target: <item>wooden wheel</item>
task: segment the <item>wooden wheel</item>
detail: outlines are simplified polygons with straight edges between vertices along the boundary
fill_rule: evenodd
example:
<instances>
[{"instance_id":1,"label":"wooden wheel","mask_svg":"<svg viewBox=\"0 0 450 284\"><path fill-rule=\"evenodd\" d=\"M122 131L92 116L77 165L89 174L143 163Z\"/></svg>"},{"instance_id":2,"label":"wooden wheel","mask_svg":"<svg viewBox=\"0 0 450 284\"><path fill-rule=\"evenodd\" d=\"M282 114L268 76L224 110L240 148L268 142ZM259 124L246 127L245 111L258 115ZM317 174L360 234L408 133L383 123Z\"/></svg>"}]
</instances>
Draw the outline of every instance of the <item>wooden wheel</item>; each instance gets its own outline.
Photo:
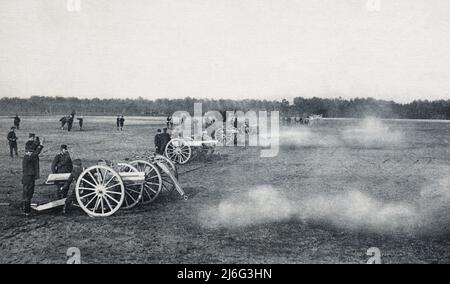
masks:
<instances>
[{"instance_id":1,"label":"wooden wheel","mask_svg":"<svg viewBox=\"0 0 450 284\"><path fill-rule=\"evenodd\" d=\"M226 145L232 145L234 142L234 133L236 133L236 131L232 128L227 128L225 131L223 127L219 127L219 128L215 130L214 137L218 142L219 144L223 146Z\"/></svg>"},{"instance_id":2,"label":"wooden wheel","mask_svg":"<svg viewBox=\"0 0 450 284\"><path fill-rule=\"evenodd\" d=\"M104 217L112 215L122 206L125 196L125 186L119 174L108 166L96 165L87 169L80 175L75 188L76 197L79 205L88 215L97 217L98 216Z\"/></svg>"},{"instance_id":3,"label":"wooden wheel","mask_svg":"<svg viewBox=\"0 0 450 284\"><path fill-rule=\"evenodd\" d=\"M155 200L158 196L162 188L162 180L161 175L158 169L152 164L146 161L138 160L139 161L134 161L129 164L133 166L140 172L145 172L145 181L143 187L143 192L141 200L140 200L142 204L148 204Z\"/></svg>"},{"instance_id":4,"label":"wooden wheel","mask_svg":"<svg viewBox=\"0 0 450 284\"><path fill-rule=\"evenodd\" d=\"M136 206L140 201L143 195L144 188L143 184L139 182L139 183L131 181L124 181L125 191L125 195L124 202L121 208L122 209L130 209ZM136 168L129 164L123 163L118 163L117 166L118 172L120 173L139 172Z\"/></svg>"},{"instance_id":5,"label":"wooden wheel","mask_svg":"<svg viewBox=\"0 0 450 284\"><path fill-rule=\"evenodd\" d=\"M177 138L170 140L165 149L165 156L171 160L172 161L179 164L184 164L188 162L191 157L192 153L191 147L189 146L187 142L182 139L178 138Z\"/></svg>"}]
</instances>

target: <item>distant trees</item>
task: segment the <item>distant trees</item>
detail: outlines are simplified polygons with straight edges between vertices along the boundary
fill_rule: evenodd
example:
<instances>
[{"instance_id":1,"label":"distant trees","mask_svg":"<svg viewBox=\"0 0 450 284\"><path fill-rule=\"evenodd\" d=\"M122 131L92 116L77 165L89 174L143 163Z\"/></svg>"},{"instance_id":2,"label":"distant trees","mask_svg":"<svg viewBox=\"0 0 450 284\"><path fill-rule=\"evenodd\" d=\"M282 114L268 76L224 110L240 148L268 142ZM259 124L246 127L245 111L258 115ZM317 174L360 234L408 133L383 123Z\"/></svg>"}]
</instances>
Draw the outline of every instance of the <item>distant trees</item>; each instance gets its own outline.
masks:
<instances>
[{"instance_id":1,"label":"distant trees","mask_svg":"<svg viewBox=\"0 0 450 284\"><path fill-rule=\"evenodd\" d=\"M130 115L159 116L165 116L179 110L185 110L192 113L194 103L201 102L204 112L211 110L265 110L269 111L278 110L285 116L304 116L312 114L321 114L325 117L355 117L374 116L383 118L450 119L450 100L439 100L435 101L421 100L405 104L401 104L391 101L378 100L371 98L356 98L348 100L340 98L328 99L315 97L311 98L295 97L292 105L285 99L280 101L247 99L243 100L215 99L198 99L189 97L182 99L163 99L149 100L141 98L135 99L84 99L74 98L34 96L28 99L4 97L0 99L0 115L13 115L17 113L21 115L59 115L68 114L73 110L82 115L115 115L119 114Z\"/></svg>"}]
</instances>

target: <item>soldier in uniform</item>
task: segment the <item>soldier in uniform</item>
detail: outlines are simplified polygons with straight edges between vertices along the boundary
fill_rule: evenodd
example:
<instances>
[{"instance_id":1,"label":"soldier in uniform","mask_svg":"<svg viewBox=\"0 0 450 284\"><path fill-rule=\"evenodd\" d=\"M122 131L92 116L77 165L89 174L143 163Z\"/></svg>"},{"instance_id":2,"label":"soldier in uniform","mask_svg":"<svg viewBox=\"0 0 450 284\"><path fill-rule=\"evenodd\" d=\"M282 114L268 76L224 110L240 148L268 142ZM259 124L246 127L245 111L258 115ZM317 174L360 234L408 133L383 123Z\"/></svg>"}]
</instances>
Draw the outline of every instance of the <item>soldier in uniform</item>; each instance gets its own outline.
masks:
<instances>
[{"instance_id":1,"label":"soldier in uniform","mask_svg":"<svg viewBox=\"0 0 450 284\"><path fill-rule=\"evenodd\" d=\"M120 130L123 131L124 124L125 120L123 115L121 115L120 118L119 123L120 121Z\"/></svg>"},{"instance_id":2,"label":"soldier in uniform","mask_svg":"<svg viewBox=\"0 0 450 284\"><path fill-rule=\"evenodd\" d=\"M23 160L22 167L23 171L22 182L23 186L22 205L22 209L25 216L29 216L31 212L31 200L34 193L36 174L37 165L39 161L38 157L43 147L42 143L34 149L34 144L27 143L25 149L25 154Z\"/></svg>"},{"instance_id":3,"label":"soldier in uniform","mask_svg":"<svg viewBox=\"0 0 450 284\"><path fill-rule=\"evenodd\" d=\"M70 132L73 126L74 119L74 115L71 115L69 116L68 117L67 123L68 127L68 131Z\"/></svg>"},{"instance_id":4,"label":"soldier in uniform","mask_svg":"<svg viewBox=\"0 0 450 284\"><path fill-rule=\"evenodd\" d=\"M78 130L82 131L83 125L83 119L84 121L83 116L81 116L77 118L77 119L79 123L79 127L80 129Z\"/></svg>"},{"instance_id":5,"label":"soldier in uniform","mask_svg":"<svg viewBox=\"0 0 450 284\"><path fill-rule=\"evenodd\" d=\"M12 159L13 157L13 151L15 154L17 158L18 156L17 143L17 139L18 139L15 133L15 127L13 126L7 136L7 139L9 143L10 151L10 155Z\"/></svg>"},{"instance_id":6,"label":"soldier in uniform","mask_svg":"<svg viewBox=\"0 0 450 284\"><path fill-rule=\"evenodd\" d=\"M36 150L41 143L40 142L39 137L35 137L37 136L33 133L29 133L29 138L27 142L25 148L29 148L35 150ZM35 175L36 179L39 179L40 177L39 158L39 156L36 157L37 161L35 164L36 166L35 172L37 174Z\"/></svg>"},{"instance_id":7,"label":"soldier in uniform","mask_svg":"<svg viewBox=\"0 0 450 284\"><path fill-rule=\"evenodd\" d=\"M171 137L169 133L167 133L167 128L163 128L163 132L164 133L160 134L161 144L161 148L160 146L161 152L162 153L164 153L166 146L169 142L171 139Z\"/></svg>"},{"instance_id":8,"label":"soldier in uniform","mask_svg":"<svg viewBox=\"0 0 450 284\"><path fill-rule=\"evenodd\" d=\"M63 117L59 120L61 123L61 125L60 129L63 130L65 125L67 122L67 117L65 116Z\"/></svg>"},{"instance_id":9,"label":"soldier in uniform","mask_svg":"<svg viewBox=\"0 0 450 284\"><path fill-rule=\"evenodd\" d=\"M161 129L157 129L157 134L155 136L154 141L155 145L156 153L162 155L163 153L161 145Z\"/></svg>"},{"instance_id":10,"label":"soldier in uniform","mask_svg":"<svg viewBox=\"0 0 450 284\"><path fill-rule=\"evenodd\" d=\"M72 161L70 155L68 151L67 145L61 145L60 149L60 153L56 155L52 163L51 167L52 173L72 173L73 167ZM56 183L56 195L57 199L61 199L62 197L62 189L63 183Z\"/></svg>"},{"instance_id":11,"label":"soldier in uniform","mask_svg":"<svg viewBox=\"0 0 450 284\"><path fill-rule=\"evenodd\" d=\"M120 115L118 115L116 121L117 130L120 130Z\"/></svg>"},{"instance_id":12,"label":"soldier in uniform","mask_svg":"<svg viewBox=\"0 0 450 284\"><path fill-rule=\"evenodd\" d=\"M20 131L20 124L21 120L19 116L16 114L16 116L14 118L14 125L18 131L19 129Z\"/></svg>"}]
</instances>

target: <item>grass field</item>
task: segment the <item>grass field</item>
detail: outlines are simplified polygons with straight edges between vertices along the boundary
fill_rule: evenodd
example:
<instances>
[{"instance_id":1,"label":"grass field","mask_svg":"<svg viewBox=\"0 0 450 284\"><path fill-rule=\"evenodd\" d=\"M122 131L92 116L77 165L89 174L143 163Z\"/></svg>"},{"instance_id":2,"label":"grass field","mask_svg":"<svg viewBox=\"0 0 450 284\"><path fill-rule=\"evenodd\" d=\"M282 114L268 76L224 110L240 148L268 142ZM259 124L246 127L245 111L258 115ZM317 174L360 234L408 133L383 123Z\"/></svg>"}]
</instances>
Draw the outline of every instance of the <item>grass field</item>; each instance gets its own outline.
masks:
<instances>
[{"instance_id":1,"label":"grass field","mask_svg":"<svg viewBox=\"0 0 450 284\"><path fill-rule=\"evenodd\" d=\"M10 202L12 206L0 206L0 263L66 263L68 247L79 247L83 263L364 263L370 258L366 254L368 247L380 248L382 263L450 263L450 123L441 121L375 120L323 120L314 127L282 127L280 135L280 152L275 158L260 158L260 149L252 147L227 147L218 149L219 154L206 161L194 160L179 168L181 184L190 198L186 202L176 194L159 197L154 203L127 211L120 211L109 218L90 218L80 210L75 210L64 216L57 212L45 212L30 218L23 217L19 210L21 195L21 159L10 159L6 136L13 120L0 117L0 131L5 139L0 152L0 202ZM85 166L95 164L98 159L108 159L117 162L143 155L153 150L153 139L156 129L164 126L164 118L128 118L123 133L115 130L115 118L85 117L85 131L78 131L77 124L70 133L58 129L58 117L23 117L21 129L18 133L20 154L22 154L28 131L45 138L45 148L41 156L41 183L50 172L50 164L61 143L68 144L73 158L80 158ZM41 186L36 189L35 200L41 202L51 199L53 188Z\"/></svg>"}]
</instances>

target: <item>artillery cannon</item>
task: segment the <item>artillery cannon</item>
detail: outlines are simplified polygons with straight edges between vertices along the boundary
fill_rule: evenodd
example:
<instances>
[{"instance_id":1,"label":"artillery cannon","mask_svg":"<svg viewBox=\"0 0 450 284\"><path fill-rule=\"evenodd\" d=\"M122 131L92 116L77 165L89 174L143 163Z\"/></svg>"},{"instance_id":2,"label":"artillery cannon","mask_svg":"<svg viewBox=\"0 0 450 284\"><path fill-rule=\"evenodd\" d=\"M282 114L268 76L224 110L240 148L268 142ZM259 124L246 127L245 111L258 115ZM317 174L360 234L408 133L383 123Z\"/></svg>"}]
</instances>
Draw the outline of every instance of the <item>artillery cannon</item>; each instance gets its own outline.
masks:
<instances>
[{"instance_id":1,"label":"artillery cannon","mask_svg":"<svg viewBox=\"0 0 450 284\"><path fill-rule=\"evenodd\" d=\"M107 165L100 164L92 166L86 169L81 173L76 182L75 189L76 202L81 209L90 216L97 217L104 217L113 215L120 209L130 209L139 204L149 204L157 198L162 189L169 191L176 189L179 194L186 200L187 196L179 184L177 179L178 175L175 167L169 159L159 155L152 155L148 160L139 160L128 163L119 163L115 165ZM46 180L45 185L52 185L68 181L70 177L71 173L65 173L61 174L50 174ZM39 205L33 206L35 210L40 211L64 205L66 201L66 198Z\"/></svg>"}]
</instances>

